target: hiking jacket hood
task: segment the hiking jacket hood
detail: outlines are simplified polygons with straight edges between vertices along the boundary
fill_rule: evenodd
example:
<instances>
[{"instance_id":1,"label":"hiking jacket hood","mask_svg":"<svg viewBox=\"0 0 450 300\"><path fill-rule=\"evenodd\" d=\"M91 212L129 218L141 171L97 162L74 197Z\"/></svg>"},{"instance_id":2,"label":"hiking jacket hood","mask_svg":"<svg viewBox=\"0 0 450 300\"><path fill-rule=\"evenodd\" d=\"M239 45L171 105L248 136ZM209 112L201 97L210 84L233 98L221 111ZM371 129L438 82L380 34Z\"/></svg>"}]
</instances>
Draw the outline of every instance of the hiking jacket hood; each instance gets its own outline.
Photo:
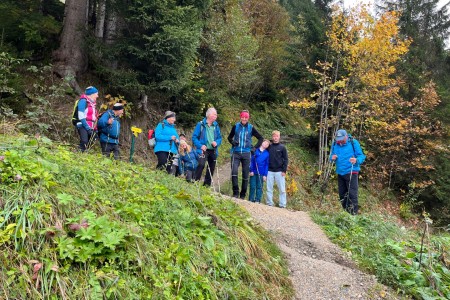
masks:
<instances>
[{"instance_id":1,"label":"hiking jacket hood","mask_svg":"<svg viewBox=\"0 0 450 300\"><path fill-rule=\"evenodd\" d=\"M100 142L115 144L119 144L120 124L120 117L114 114L113 110L107 110L100 118L98 122L97 127L100 138ZM108 121L111 117L113 120L112 124L108 124Z\"/></svg>"},{"instance_id":2,"label":"hiking jacket hood","mask_svg":"<svg viewBox=\"0 0 450 300\"><path fill-rule=\"evenodd\" d=\"M172 140L172 136L175 136L178 141L180 139L175 127L175 124L171 124L166 121L168 120L164 120L158 124L155 130L155 136L156 144L154 148L154 153L159 152L169 152L174 154L178 154L178 146L175 141Z\"/></svg>"},{"instance_id":3,"label":"hiking jacket hood","mask_svg":"<svg viewBox=\"0 0 450 300\"><path fill-rule=\"evenodd\" d=\"M340 175L345 175L351 172L360 172L360 166L364 161L366 157L363 152L359 142L348 134L348 138L345 144L340 145L334 142L331 149L329 159L335 154L337 155L337 159L335 160L336 166L336 173ZM350 160L354 156L358 161L353 165L353 169ZM351 145L353 140L353 146Z\"/></svg>"},{"instance_id":4,"label":"hiking jacket hood","mask_svg":"<svg viewBox=\"0 0 450 300\"><path fill-rule=\"evenodd\" d=\"M198 154L201 155L203 150L201 148L204 144L206 147L207 141L207 137L206 130L207 122L205 117L202 121L198 122L194 130L192 137L192 141L195 148ZM222 142L222 138L220 129L219 125L215 120L212 124L213 127L214 125L214 140L217 144L218 145L215 147L215 151L217 157L218 155L218 148L221 144Z\"/></svg>"}]
</instances>

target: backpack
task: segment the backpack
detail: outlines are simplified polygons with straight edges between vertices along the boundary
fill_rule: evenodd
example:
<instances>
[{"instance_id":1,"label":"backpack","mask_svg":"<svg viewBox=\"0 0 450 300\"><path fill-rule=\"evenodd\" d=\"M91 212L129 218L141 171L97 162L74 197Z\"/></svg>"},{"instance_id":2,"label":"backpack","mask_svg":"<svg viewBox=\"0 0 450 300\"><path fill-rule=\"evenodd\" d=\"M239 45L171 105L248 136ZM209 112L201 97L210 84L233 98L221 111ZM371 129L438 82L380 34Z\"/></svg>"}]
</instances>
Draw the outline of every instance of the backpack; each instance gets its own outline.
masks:
<instances>
[{"instance_id":1,"label":"backpack","mask_svg":"<svg viewBox=\"0 0 450 300\"><path fill-rule=\"evenodd\" d=\"M76 100L74 106L72 116L72 123L75 127L79 121L80 123L80 120L78 118L78 105L79 101L83 98L80 98Z\"/></svg>"},{"instance_id":2,"label":"backpack","mask_svg":"<svg viewBox=\"0 0 450 300\"><path fill-rule=\"evenodd\" d=\"M148 132L148 143L151 148L155 147L156 143L155 133L155 129L149 129ZM165 122L161 122L162 126L162 129L164 129L165 124L163 123Z\"/></svg>"}]
</instances>

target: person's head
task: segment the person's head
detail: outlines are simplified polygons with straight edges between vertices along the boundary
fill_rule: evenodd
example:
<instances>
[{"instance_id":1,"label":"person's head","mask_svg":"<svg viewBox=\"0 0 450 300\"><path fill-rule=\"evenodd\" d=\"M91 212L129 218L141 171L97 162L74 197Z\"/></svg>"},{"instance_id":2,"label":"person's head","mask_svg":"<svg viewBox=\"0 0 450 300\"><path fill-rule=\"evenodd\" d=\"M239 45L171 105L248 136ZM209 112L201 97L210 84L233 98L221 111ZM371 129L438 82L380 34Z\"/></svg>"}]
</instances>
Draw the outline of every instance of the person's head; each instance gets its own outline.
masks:
<instances>
[{"instance_id":1,"label":"person's head","mask_svg":"<svg viewBox=\"0 0 450 300\"><path fill-rule=\"evenodd\" d=\"M85 89L85 95L87 96L91 99L95 101L98 97L98 89L93 86L90 86Z\"/></svg>"},{"instance_id":2,"label":"person's head","mask_svg":"<svg viewBox=\"0 0 450 300\"><path fill-rule=\"evenodd\" d=\"M250 117L249 112L248 110L243 110L242 112L241 110L240 116L240 120L241 124L245 125L246 124L247 124Z\"/></svg>"},{"instance_id":3,"label":"person's head","mask_svg":"<svg viewBox=\"0 0 450 300\"><path fill-rule=\"evenodd\" d=\"M169 124L174 124L176 120L176 116L175 112L170 111L166 111L164 117L165 121L166 119Z\"/></svg>"},{"instance_id":4,"label":"person's head","mask_svg":"<svg viewBox=\"0 0 450 300\"><path fill-rule=\"evenodd\" d=\"M336 133L335 139L337 144L341 145L346 143L348 138L348 136L347 132L343 129L339 129Z\"/></svg>"},{"instance_id":5,"label":"person's head","mask_svg":"<svg viewBox=\"0 0 450 300\"><path fill-rule=\"evenodd\" d=\"M261 148L266 149L270 146L270 141L268 139L264 139L262 145L261 143Z\"/></svg>"},{"instance_id":6,"label":"person's head","mask_svg":"<svg viewBox=\"0 0 450 300\"><path fill-rule=\"evenodd\" d=\"M209 108L206 112L206 118L208 123L210 123L214 122L217 118L217 112L215 108L213 107Z\"/></svg>"},{"instance_id":7,"label":"person's head","mask_svg":"<svg viewBox=\"0 0 450 300\"><path fill-rule=\"evenodd\" d=\"M187 142L186 140L180 140L179 149L179 153L183 154L191 152L191 147Z\"/></svg>"},{"instance_id":8,"label":"person's head","mask_svg":"<svg viewBox=\"0 0 450 300\"><path fill-rule=\"evenodd\" d=\"M179 136L180 141L184 140L185 142L187 140L186 135L184 133L180 133Z\"/></svg>"},{"instance_id":9,"label":"person's head","mask_svg":"<svg viewBox=\"0 0 450 300\"><path fill-rule=\"evenodd\" d=\"M279 143L280 141L280 131L276 130L275 129L272 133L272 141L275 143Z\"/></svg>"},{"instance_id":10,"label":"person's head","mask_svg":"<svg viewBox=\"0 0 450 300\"><path fill-rule=\"evenodd\" d=\"M121 116L123 115L124 109L124 105L121 103L115 103L113 107L113 111L115 115L120 117Z\"/></svg>"}]
</instances>

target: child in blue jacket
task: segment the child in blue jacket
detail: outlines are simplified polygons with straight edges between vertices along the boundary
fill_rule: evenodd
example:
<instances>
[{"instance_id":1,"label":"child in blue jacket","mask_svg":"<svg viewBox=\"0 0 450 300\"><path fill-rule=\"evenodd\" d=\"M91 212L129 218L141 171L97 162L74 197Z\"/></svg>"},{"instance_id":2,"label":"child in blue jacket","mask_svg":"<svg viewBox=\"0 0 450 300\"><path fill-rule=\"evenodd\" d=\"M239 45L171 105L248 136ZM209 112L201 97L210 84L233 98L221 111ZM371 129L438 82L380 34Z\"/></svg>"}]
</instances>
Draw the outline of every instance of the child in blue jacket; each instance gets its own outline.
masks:
<instances>
[{"instance_id":1,"label":"child in blue jacket","mask_svg":"<svg viewBox=\"0 0 450 300\"><path fill-rule=\"evenodd\" d=\"M251 159L250 170L250 190L249 199L251 202L255 202L259 203L261 202L263 187L263 182L265 182L267 178L269 162L269 153L267 150L271 142L265 138L261 145L255 152Z\"/></svg>"},{"instance_id":2,"label":"child in blue jacket","mask_svg":"<svg viewBox=\"0 0 450 300\"><path fill-rule=\"evenodd\" d=\"M186 180L189 182L193 182L193 176L198 165L198 155L196 151L191 149L191 147L185 140L181 140L180 142L179 151L178 149L180 163L179 164L180 173L186 175Z\"/></svg>"}]
</instances>

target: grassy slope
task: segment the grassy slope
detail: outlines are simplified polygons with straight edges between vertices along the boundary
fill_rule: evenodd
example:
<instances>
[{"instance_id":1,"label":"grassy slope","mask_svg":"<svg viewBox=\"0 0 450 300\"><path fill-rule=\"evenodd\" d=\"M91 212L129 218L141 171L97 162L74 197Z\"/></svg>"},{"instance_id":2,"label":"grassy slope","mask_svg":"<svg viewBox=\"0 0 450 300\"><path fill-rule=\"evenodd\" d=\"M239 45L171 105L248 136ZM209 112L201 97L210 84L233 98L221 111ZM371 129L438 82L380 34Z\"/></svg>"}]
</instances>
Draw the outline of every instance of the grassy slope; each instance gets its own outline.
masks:
<instances>
[{"instance_id":1,"label":"grassy slope","mask_svg":"<svg viewBox=\"0 0 450 300\"><path fill-rule=\"evenodd\" d=\"M208 190L172 177L146 169L142 166L113 161L99 156L74 153L43 138L38 140L21 137L8 137L1 135L0 140L2 146L0 167L2 180L0 202L0 287L6 298L19 299L63 298L70 299L289 299L293 292L281 254L272 244L269 237L234 203L216 198Z\"/></svg>"}]
</instances>

